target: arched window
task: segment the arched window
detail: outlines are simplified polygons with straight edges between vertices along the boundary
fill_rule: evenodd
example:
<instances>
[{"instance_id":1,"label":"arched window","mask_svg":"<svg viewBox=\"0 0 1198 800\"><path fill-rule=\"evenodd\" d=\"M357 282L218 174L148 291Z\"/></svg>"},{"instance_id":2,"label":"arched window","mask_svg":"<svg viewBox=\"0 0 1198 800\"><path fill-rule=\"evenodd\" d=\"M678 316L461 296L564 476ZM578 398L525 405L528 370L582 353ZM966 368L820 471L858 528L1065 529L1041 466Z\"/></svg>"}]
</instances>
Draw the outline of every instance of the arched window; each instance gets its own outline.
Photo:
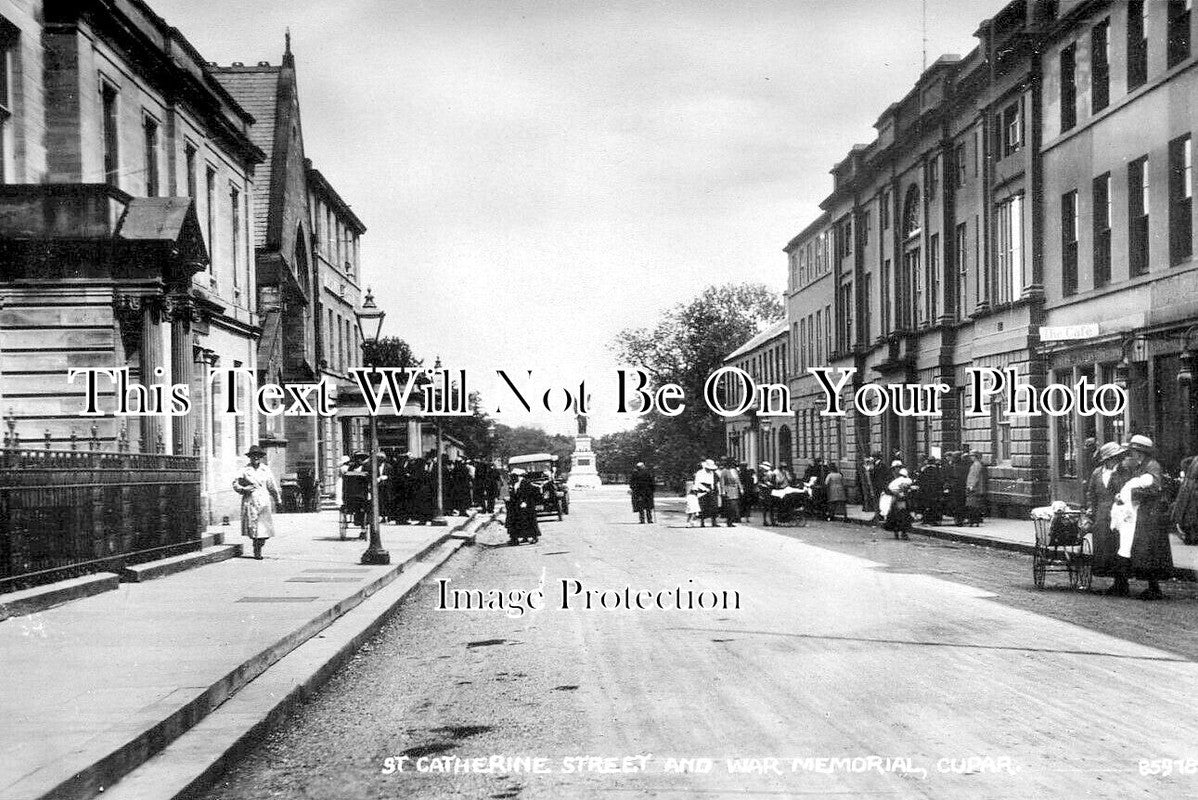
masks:
<instances>
[{"instance_id":1,"label":"arched window","mask_svg":"<svg viewBox=\"0 0 1198 800\"><path fill-rule=\"evenodd\" d=\"M917 186L913 184L908 189L905 196L903 210L903 236L909 236L919 231L922 225L921 200L920 192Z\"/></svg>"},{"instance_id":2,"label":"arched window","mask_svg":"<svg viewBox=\"0 0 1198 800\"><path fill-rule=\"evenodd\" d=\"M293 258L296 275L306 295L311 299L311 285L305 239L305 233L302 226L297 226Z\"/></svg>"}]
</instances>

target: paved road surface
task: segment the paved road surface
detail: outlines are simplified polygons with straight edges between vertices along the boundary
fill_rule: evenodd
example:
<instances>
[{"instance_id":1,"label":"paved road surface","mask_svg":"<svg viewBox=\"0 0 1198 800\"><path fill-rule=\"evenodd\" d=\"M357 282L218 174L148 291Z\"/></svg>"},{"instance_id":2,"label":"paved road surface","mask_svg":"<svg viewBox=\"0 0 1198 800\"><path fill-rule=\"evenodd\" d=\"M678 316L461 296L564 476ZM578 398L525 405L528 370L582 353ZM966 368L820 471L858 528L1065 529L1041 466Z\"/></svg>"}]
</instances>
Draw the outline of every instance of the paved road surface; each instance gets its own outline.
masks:
<instances>
[{"instance_id":1,"label":"paved road surface","mask_svg":"<svg viewBox=\"0 0 1198 800\"><path fill-rule=\"evenodd\" d=\"M984 798L1078 797L1153 798L1198 796L1198 774L1176 774L1194 765L1172 764L1173 775L1141 775L1141 759L1198 759L1198 668L1188 659L1198 648L1186 614L1198 609L1193 587L1172 590L1183 597L1161 605L1031 588L1028 557L922 540L904 544L877 538L861 526L813 525L801 530L687 529L669 513L655 526L637 526L622 494L606 492L576 499L566 522L544 522L540 544L505 548L498 530L438 574L451 590L545 591L543 611L438 610L438 583L430 580L300 714L275 731L208 795L212 800L279 797L338 798L790 797L794 796ZM573 581L590 590L739 592L740 609L580 609ZM544 757L547 774L470 774L418 771L490 755ZM571 609L561 610L562 580L569 582ZM761 774L730 772L730 758L752 768ZM575 758L641 756L622 763Z\"/></svg>"}]
</instances>

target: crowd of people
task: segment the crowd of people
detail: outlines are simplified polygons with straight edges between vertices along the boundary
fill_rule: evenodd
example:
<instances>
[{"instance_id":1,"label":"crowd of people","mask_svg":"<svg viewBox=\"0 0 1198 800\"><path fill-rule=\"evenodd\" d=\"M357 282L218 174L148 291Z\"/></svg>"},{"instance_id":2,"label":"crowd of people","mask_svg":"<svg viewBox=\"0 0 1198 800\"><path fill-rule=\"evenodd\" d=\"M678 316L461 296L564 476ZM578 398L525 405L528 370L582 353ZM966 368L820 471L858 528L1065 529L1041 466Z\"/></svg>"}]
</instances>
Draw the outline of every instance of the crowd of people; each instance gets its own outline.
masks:
<instances>
[{"instance_id":1,"label":"crowd of people","mask_svg":"<svg viewBox=\"0 0 1198 800\"><path fill-rule=\"evenodd\" d=\"M462 515L473 507L493 513L497 499L501 497L505 476L500 468L486 460L452 459L444 454L440 460L432 450L422 458L380 450L376 453L379 487L379 520L402 525L430 523L437 514L437 471L440 467L443 514ZM369 511L370 459L366 452L359 452L341 458L338 469L339 477L335 502L354 516L354 525L363 525Z\"/></svg>"},{"instance_id":2,"label":"crowd of people","mask_svg":"<svg viewBox=\"0 0 1198 800\"><path fill-rule=\"evenodd\" d=\"M765 460L754 470L730 457L718 463L713 459L704 459L686 489L687 526L705 527L708 520L715 527L722 518L728 528L748 518L754 509L761 509L765 526L780 524L788 520L800 506L805 513L829 520L840 518L847 521L847 491L844 477L836 464L825 464L818 457L799 478L786 464L776 466Z\"/></svg>"}]
</instances>

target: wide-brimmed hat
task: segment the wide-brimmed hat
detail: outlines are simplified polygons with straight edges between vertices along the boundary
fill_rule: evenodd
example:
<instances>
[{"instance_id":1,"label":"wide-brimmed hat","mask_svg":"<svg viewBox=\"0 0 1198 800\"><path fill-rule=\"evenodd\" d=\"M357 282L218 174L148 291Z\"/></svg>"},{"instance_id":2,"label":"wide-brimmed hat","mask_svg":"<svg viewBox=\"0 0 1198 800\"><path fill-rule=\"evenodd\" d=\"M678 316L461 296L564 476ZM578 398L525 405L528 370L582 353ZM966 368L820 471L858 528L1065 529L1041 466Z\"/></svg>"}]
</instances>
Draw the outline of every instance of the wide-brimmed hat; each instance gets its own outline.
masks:
<instances>
[{"instance_id":1,"label":"wide-brimmed hat","mask_svg":"<svg viewBox=\"0 0 1198 800\"><path fill-rule=\"evenodd\" d=\"M1126 448L1145 453L1151 455L1154 449L1154 444L1152 440L1146 436L1140 435L1133 435L1126 444Z\"/></svg>"},{"instance_id":2,"label":"wide-brimmed hat","mask_svg":"<svg viewBox=\"0 0 1198 800\"><path fill-rule=\"evenodd\" d=\"M261 446L255 445L245 452L246 457L264 457L268 454Z\"/></svg>"},{"instance_id":3,"label":"wide-brimmed hat","mask_svg":"<svg viewBox=\"0 0 1198 800\"><path fill-rule=\"evenodd\" d=\"M761 461L759 465L760 467L771 468L773 466L771 462L767 461Z\"/></svg>"},{"instance_id":4,"label":"wide-brimmed hat","mask_svg":"<svg viewBox=\"0 0 1198 800\"><path fill-rule=\"evenodd\" d=\"M896 459L891 462L890 466L893 468L894 467L902 467L903 465L902 461L897 459Z\"/></svg>"},{"instance_id":5,"label":"wide-brimmed hat","mask_svg":"<svg viewBox=\"0 0 1198 800\"><path fill-rule=\"evenodd\" d=\"M517 467L510 470L510 475L515 476L521 476L526 474L526 470L521 468Z\"/></svg>"},{"instance_id":6,"label":"wide-brimmed hat","mask_svg":"<svg viewBox=\"0 0 1198 800\"><path fill-rule=\"evenodd\" d=\"M1104 462L1110 459L1122 455L1126 449L1124 446L1116 442L1105 442L1099 449L1096 455L1097 461Z\"/></svg>"},{"instance_id":7,"label":"wide-brimmed hat","mask_svg":"<svg viewBox=\"0 0 1198 800\"><path fill-rule=\"evenodd\" d=\"M713 459L708 458L702 462L702 466L704 469L713 470L717 468L716 464Z\"/></svg>"}]
</instances>

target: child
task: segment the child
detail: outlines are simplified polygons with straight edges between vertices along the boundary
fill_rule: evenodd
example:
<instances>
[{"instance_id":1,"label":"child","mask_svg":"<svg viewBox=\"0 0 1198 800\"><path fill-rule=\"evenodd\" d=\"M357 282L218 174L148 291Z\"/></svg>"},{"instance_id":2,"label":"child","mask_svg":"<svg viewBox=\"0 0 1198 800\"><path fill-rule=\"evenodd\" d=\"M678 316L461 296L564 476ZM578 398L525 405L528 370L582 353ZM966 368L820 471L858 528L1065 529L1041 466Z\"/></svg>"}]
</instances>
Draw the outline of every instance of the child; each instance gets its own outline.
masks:
<instances>
[{"instance_id":1,"label":"child","mask_svg":"<svg viewBox=\"0 0 1198 800\"><path fill-rule=\"evenodd\" d=\"M699 495L700 490L695 487L693 482L687 482L686 487L685 505L686 515L686 523L687 527L694 527L694 522L700 513Z\"/></svg>"}]
</instances>

